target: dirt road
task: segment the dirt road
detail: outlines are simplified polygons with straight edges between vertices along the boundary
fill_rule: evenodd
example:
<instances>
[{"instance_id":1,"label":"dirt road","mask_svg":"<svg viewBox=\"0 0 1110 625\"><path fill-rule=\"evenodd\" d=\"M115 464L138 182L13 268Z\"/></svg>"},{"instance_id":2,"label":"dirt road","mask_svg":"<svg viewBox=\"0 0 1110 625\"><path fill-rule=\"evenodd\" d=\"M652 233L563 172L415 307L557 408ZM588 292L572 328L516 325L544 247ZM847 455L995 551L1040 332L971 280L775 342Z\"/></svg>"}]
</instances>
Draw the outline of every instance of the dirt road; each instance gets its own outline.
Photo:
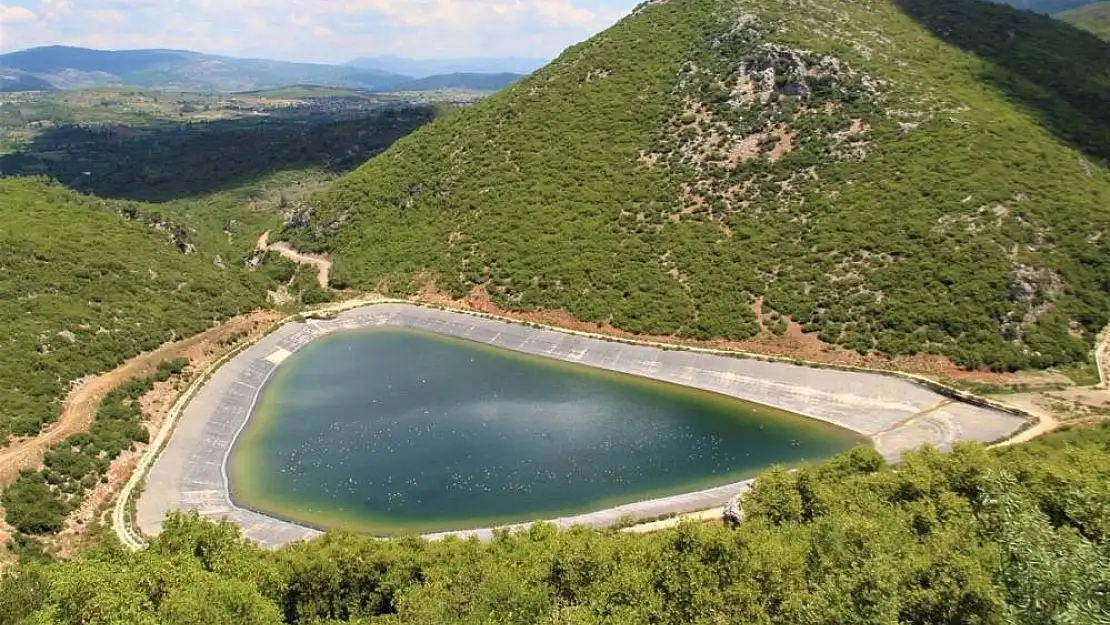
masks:
<instances>
[{"instance_id":1,"label":"dirt road","mask_svg":"<svg viewBox=\"0 0 1110 625\"><path fill-rule=\"evenodd\" d=\"M183 357L194 361L203 360L206 353L212 350L218 342L237 332L249 331L264 318L275 317L272 313L265 312L235 318L202 333L183 340L167 344L128 360L117 368L105 373L86 377L75 385L68 395L58 420L36 437L17 441L0 451L0 486L7 486L17 479L21 470L39 468L47 448L71 435L88 429L102 400L111 390L132 379L152 374L162 361Z\"/></svg>"},{"instance_id":2,"label":"dirt road","mask_svg":"<svg viewBox=\"0 0 1110 625\"><path fill-rule=\"evenodd\" d=\"M332 263L326 256L321 255L301 253L293 248L286 242L269 243L269 232L265 232L256 242L256 249L273 251L286 258L300 264L307 264L315 266L318 270L317 281L320 287L327 290L330 284L330 271Z\"/></svg>"}]
</instances>

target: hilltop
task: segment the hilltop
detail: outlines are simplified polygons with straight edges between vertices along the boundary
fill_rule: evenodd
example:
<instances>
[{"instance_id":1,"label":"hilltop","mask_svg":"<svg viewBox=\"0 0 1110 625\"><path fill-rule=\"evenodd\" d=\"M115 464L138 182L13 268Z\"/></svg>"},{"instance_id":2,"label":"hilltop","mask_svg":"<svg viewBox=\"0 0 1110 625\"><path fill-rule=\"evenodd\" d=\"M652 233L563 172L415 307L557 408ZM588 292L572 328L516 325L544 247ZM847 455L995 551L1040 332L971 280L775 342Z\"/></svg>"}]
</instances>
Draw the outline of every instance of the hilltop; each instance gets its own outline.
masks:
<instances>
[{"instance_id":1,"label":"hilltop","mask_svg":"<svg viewBox=\"0 0 1110 625\"><path fill-rule=\"evenodd\" d=\"M552 64L473 107L424 127L305 205L288 230L302 248L331 252L338 284L397 293L435 292L519 311L558 311L575 319L630 332L701 339L728 339L754 348L799 337L839 354L943 355L964 367L1006 370L1087 363L1095 336L1110 319L1110 169L1110 44L1044 16L971 0L766 0L671 0L648 3L602 34L569 49Z\"/></svg>"}]
</instances>

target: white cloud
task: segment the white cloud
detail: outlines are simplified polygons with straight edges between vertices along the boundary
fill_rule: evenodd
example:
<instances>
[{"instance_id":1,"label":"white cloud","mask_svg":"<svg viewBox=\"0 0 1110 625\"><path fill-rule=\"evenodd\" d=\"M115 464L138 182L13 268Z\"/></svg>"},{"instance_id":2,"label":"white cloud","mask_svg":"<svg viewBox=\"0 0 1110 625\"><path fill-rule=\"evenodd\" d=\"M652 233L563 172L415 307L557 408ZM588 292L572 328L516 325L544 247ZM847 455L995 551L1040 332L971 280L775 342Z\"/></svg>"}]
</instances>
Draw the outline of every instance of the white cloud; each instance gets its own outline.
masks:
<instances>
[{"instance_id":1,"label":"white cloud","mask_svg":"<svg viewBox=\"0 0 1110 625\"><path fill-rule=\"evenodd\" d=\"M25 7L11 6L0 4L0 27L17 24L22 24L37 21L37 15Z\"/></svg>"},{"instance_id":2,"label":"white cloud","mask_svg":"<svg viewBox=\"0 0 1110 625\"><path fill-rule=\"evenodd\" d=\"M391 53L412 56L553 56L567 46L608 27L630 8L635 0L47 0L7 0L24 6L0 5L0 13L5 23L34 22L32 26L4 30L4 50L55 43L67 43L112 48L147 47L178 47L217 53L297 60L340 62L359 56Z\"/></svg>"}]
</instances>

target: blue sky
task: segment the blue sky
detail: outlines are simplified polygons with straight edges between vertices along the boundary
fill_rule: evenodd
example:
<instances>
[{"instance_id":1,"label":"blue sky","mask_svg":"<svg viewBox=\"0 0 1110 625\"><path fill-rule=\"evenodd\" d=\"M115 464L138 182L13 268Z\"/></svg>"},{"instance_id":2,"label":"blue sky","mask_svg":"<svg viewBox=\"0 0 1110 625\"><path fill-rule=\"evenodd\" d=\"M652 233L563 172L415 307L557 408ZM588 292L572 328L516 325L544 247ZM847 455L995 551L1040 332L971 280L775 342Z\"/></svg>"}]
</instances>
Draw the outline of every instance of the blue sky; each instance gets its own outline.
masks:
<instances>
[{"instance_id":1,"label":"blue sky","mask_svg":"<svg viewBox=\"0 0 1110 625\"><path fill-rule=\"evenodd\" d=\"M552 57L566 47L604 29L628 12L638 0L0 0L0 51L8 52L28 47L60 43L100 48L179 48L231 55L320 62L343 62L359 56L390 54L425 57L503 56Z\"/></svg>"}]
</instances>

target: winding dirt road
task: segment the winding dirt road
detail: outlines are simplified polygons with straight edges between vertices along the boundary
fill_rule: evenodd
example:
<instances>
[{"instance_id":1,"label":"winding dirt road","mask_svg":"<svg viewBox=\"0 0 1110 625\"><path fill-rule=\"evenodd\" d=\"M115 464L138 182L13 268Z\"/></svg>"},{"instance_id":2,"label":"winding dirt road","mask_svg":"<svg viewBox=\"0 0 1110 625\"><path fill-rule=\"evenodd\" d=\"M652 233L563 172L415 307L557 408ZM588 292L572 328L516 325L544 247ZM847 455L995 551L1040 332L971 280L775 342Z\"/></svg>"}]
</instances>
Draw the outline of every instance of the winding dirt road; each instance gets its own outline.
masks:
<instances>
[{"instance_id":1,"label":"winding dirt road","mask_svg":"<svg viewBox=\"0 0 1110 625\"><path fill-rule=\"evenodd\" d=\"M325 255L321 255L301 253L293 248L286 242L269 243L270 232L268 231L260 236L256 243L256 249L263 251L274 251L283 257L299 264L306 264L315 266L318 271L317 282L322 289L329 290L332 262Z\"/></svg>"}]
</instances>

